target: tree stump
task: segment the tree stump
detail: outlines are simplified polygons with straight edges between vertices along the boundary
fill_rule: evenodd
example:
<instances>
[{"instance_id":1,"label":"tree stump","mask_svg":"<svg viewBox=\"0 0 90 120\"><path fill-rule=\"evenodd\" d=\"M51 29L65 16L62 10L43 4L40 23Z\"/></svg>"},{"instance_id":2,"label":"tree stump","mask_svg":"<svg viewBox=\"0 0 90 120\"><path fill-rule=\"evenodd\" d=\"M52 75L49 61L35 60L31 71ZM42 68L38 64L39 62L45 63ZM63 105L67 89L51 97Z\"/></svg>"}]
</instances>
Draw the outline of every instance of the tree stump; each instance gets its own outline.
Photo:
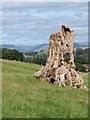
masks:
<instances>
[{"instance_id":1,"label":"tree stump","mask_svg":"<svg viewBox=\"0 0 90 120\"><path fill-rule=\"evenodd\" d=\"M73 48L73 42L76 35L77 34L73 34L73 30L72 30L66 26L64 25L62 25L60 31L52 34L50 37L49 42L48 56L46 64L46 66L44 66L41 70L36 73L35 72L35 77L38 78L42 79L40 80L45 80L52 83L53 84L57 84L55 85L61 86L61 85L65 87L68 86L76 88L80 88L83 89L87 87L83 85L85 84L84 83L81 76L77 74L76 70L75 69L76 67L74 63ZM64 59L64 58L66 54L68 54L70 58L69 63L65 62Z\"/></svg>"}]
</instances>

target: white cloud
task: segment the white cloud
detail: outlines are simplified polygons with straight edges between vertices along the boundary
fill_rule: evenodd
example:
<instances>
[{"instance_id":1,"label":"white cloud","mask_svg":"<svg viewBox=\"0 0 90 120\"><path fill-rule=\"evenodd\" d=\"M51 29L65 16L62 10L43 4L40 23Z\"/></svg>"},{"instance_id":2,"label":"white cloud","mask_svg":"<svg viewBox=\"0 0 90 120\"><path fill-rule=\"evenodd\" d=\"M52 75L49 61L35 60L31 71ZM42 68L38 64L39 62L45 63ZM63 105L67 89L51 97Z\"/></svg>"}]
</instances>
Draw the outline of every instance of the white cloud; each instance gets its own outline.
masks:
<instances>
[{"instance_id":1,"label":"white cloud","mask_svg":"<svg viewBox=\"0 0 90 120\"><path fill-rule=\"evenodd\" d=\"M87 35L88 31L87 30L88 24L88 20L87 7L88 7L87 3L65 3L36 3L38 4L34 3L3 3L3 30L4 34L2 34L3 36L3 42L5 43L20 44L35 44L37 40L39 45L39 43L47 43L50 35L53 32L59 31L60 27L60 26L62 23L67 25L72 28L73 26L74 28L76 30L74 31L79 33L77 39L80 39L82 42L84 39L87 40Z\"/></svg>"},{"instance_id":2,"label":"white cloud","mask_svg":"<svg viewBox=\"0 0 90 120\"><path fill-rule=\"evenodd\" d=\"M44 1L40 0L15 0L16 3L17 2L88 2L90 0L82 0L84 1L80 0L42 0ZM10 0L3 0L3 2L15 2L11 0Z\"/></svg>"},{"instance_id":3,"label":"white cloud","mask_svg":"<svg viewBox=\"0 0 90 120\"><path fill-rule=\"evenodd\" d=\"M31 15L33 16L32 17L36 18L37 19L42 19L40 20L44 19L47 19L48 17L48 15L36 13Z\"/></svg>"}]
</instances>

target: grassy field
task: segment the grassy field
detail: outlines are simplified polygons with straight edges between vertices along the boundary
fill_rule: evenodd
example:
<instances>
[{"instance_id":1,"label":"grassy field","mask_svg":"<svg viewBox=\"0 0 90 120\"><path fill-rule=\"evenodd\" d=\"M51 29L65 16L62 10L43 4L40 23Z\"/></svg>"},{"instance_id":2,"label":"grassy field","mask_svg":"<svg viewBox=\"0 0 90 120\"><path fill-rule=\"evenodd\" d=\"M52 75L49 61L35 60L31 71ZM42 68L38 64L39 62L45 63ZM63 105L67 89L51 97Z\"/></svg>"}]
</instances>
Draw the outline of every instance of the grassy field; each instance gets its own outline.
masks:
<instances>
[{"instance_id":1,"label":"grassy field","mask_svg":"<svg viewBox=\"0 0 90 120\"><path fill-rule=\"evenodd\" d=\"M3 60L2 63L2 100L3 98L2 107L2 116L6 118L87 118L88 116L88 93L87 91L78 89L76 90L72 88L65 88L52 85L46 82L40 82L40 80L33 77L34 73L40 69L42 67L41 66L33 64L26 63L14 61ZM84 80L86 85L88 84L88 77L87 73L83 73L82 76Z\"/></svg>"}]
</instances>

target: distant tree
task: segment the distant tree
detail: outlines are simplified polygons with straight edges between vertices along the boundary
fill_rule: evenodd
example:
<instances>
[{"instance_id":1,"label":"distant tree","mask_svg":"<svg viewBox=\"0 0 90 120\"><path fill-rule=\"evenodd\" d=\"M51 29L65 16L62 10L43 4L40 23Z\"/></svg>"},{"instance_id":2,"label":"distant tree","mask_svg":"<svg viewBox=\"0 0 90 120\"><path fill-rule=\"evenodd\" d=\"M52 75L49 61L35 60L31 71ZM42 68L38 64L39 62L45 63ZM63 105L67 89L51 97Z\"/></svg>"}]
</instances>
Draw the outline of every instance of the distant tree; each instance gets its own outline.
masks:
<instances>
[{"instance_id":1,"label":"distant tree","mask_svg":"<svg viewBox=\"0 0 90 120\"><path fill-rule=\"evenodd\" d=\"M77 48L76 51L76 55L84 55L84 50L81 48Z\"/></svg>"},{"instance_id":2,"label":"distant tree","mask_svg":"<svg viewBox=\"0 0 90 120\"><path fill-rule=\"evenodd\" d=\"M23 54L16 50L17 49L10 50L12 49L2 48L2 59L15 60L20 61L24 61L25 58L24 58Z\"/></svg>"},{"instance_id":3,"label":"distant tree","mask_svg":"<svg viewBox=\"0 0 90 120\"><path fill-rule=\"evenodd\" d=\"M69 54L66 54L64 57L64 61L68 63L69 63L70 58Z\"/></svg>"},{"instance_id":4,"label":"distant tree","mask_svg":"<svg viewBox=\"0 0 90 120\"><path fill-rule=\"evenodd\" d=\"M26 62L31 63L33 63L33 58L32 57L28 57L26 60Z\"/></svg>"},{"instance_id":5,"label":"distant tree","mask_svg":"<svg viewBox=\"0 0 90 120\"><path fill-rule=\"evenodd\" d=\"M26 60L26 62L33 63L41 65L45 65L46 61L47 60L38 56L36 57L28 57Z\"/></svg>"},{"instance_id":6,"label":"distant tree","mask_svg":"<svg viewBox=\"0 0 90 120\"><path fill-rule=\"evenodd\" d=\"M88 57L89 56L84 56L86 57L82 56L84 57L78 56L76 57L74 57L74 62L75 62L83 64L89 64L90 63L89 59L90 60Z\"/></svg>"},{"instance_id":7,"label":"distant tree","mask_svg":"<svg viewBox=\"0 0 90 120\"><path fill-rule=\"evenodd\" d=\"M86 68L81 64L80 63L76 63L76 70L82 72L86 72Z\"/></svg>"},{"instance_id":8,"label":"distant tree","mask_svg":"<svg viewBox=\"0 0 90 120\"><path fill-rule=\"evenodd\" d=\"M27 55L35 56L38 52L27 52L29 53L24 53Z\"/></svg>"},{"instance_id":9,"label":"distant tree","mask_svg":"<svg viewBox=\"0 0 90 120\"><path fill-rule=\"evenodd\" d=\"M2 49L0 47L0 60L2 57Z\"/></svg>"}]
</instances>

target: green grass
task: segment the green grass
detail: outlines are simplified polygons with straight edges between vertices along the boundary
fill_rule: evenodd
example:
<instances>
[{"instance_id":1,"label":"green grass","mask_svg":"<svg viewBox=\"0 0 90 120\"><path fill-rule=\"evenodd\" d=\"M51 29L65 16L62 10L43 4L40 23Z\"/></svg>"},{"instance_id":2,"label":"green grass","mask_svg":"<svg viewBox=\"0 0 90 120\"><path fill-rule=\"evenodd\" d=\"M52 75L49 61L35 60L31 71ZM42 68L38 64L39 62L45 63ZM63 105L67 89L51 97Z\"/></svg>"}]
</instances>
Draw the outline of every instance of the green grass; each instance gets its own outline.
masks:
<instances>
[{"instance_id":1,"label":"green grass","mask_svg":"<svg viewBox=\"0 0 90 120\"><path fill-rule=\"evenodd\" d=\"M78 89L76 90L72 88L65 88L52 85L46 82L39 82L41 81L33 76L35 72L37 72L41 67L41 66L34 64L25 63L21 62L4 60L2 62L2 100L3 98L2 107L2 116L6 118L87 118L88 116L88 93L87 91ZM87 85L88 81L88 77L87 73L82 74L83 77L86 85Z\"/></svg>"}]
</instances>

